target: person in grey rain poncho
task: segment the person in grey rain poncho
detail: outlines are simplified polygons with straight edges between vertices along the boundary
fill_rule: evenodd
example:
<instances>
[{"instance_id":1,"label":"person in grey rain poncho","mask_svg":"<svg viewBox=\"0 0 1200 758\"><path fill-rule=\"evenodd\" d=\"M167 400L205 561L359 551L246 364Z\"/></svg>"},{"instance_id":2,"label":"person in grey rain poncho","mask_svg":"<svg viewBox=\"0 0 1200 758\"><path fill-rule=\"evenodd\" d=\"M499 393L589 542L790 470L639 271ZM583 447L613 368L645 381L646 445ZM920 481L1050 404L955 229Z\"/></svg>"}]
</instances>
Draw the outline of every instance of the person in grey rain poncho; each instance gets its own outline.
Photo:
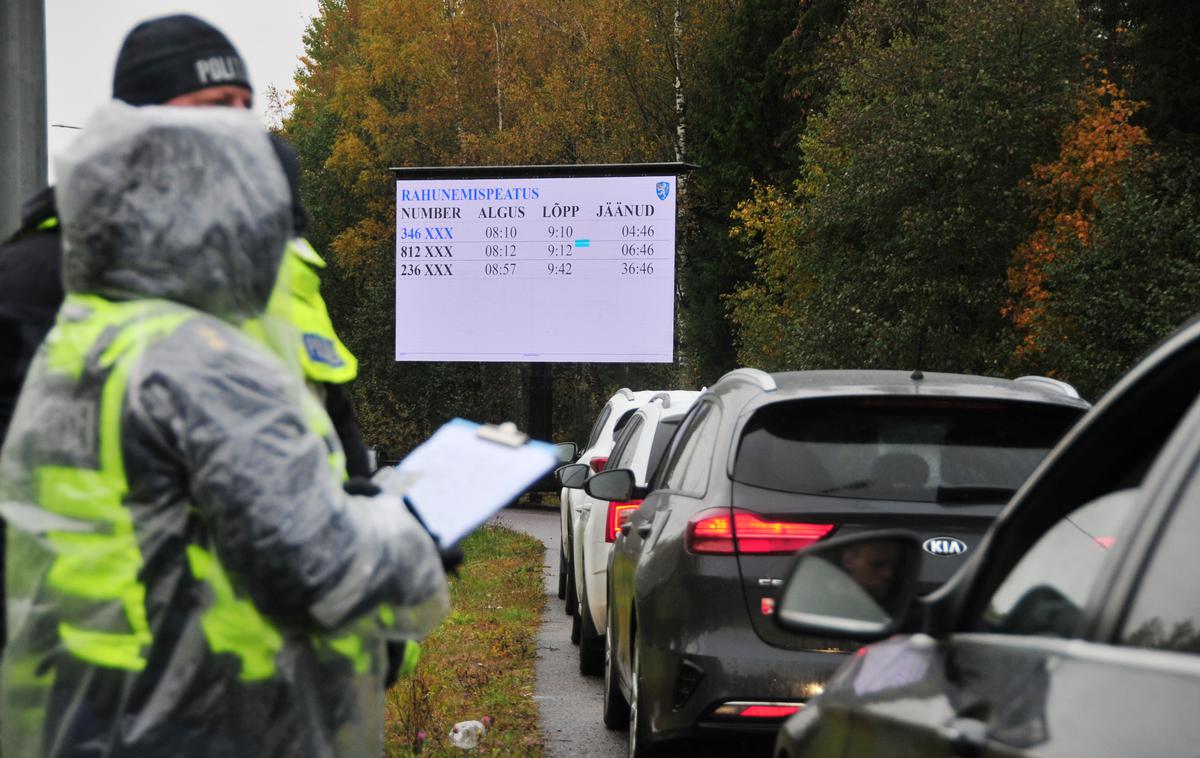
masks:
<instances>
[{"instance_id":1,"label":"person in grey rain poncho","mask_svg":"<svg viewBox=\"0 0 1200 758\"><path fill-rule=\"evenodd\" d=\"M436 546L396 496L345 494L338 441L322 408L304 388L298 371L263 345L270 326L262 317L291 228L289 189L265 134L250 114L225 109L135 108L114 102L100 110L58 166L57 198L64 231L65 304L32 366L0 458L0 513L9 524L7 580L10 639L0 670L0 753L6 758L88 756L379 756L382 751L384 639L418 637L429 631L447 609L446 579Z\"/></svg>"}]
</instances>

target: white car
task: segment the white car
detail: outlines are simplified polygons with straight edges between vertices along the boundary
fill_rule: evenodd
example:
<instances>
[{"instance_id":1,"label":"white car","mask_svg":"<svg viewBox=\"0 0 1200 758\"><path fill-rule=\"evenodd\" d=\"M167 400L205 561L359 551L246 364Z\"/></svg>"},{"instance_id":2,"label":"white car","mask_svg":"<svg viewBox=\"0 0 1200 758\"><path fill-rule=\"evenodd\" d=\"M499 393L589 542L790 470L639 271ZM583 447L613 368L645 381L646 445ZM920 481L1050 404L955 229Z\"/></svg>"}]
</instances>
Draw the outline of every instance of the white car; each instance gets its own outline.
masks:
<instances>
[{"instance_id":1,"label":"white car","mask_svg":"<svg viewBox=\"0 0 1200 758\"><path fill-rule=\"evenodd\" d=\"M607 577L609 553L621 522L621 514L634 511L642 501L614 502L595 499L581 489L571 490L575 516L572 538L575 592L578 599L575 623L579 645L580 672L589 675L602 673L604 656L604 622L607 612ZM627 469L632 471L638 486L645 486L679 423L700 392L678 390L656 393L633 413L619 433L607 461L606 469Z\"/></svg>"},{"instance_id":2,"label":"white car","mask_svg":"<svg viewBox=\"0 0 1200 758\"><path fill-rule=\"evenodd\" d=\"M654 391L635 392L627 388L620 388L607 402L596 419L588 439L575 462L589 466L591 474L603 470L616 435L640 405L655 395ZM582 490L562 487L560 499L560 525L561 529L559 583L559 597L564 598L566 603L565 612L569 615L576 614L576 584L574 567L572 563L572 548L574 511L584 494ZM577 641L577 634L573 632L572 640Z\"/></svg>"}]
</instances>

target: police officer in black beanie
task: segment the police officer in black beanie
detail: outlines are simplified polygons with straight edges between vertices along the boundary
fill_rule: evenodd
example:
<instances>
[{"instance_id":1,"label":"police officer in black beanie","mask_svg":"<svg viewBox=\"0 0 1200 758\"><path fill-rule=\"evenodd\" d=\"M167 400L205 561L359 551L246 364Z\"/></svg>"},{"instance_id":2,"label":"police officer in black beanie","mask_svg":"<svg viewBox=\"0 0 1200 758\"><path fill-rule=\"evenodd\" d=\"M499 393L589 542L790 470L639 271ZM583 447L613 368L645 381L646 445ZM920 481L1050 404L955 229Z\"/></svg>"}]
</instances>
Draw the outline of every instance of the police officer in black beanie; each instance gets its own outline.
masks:
<instances>
[{"instance_id":1,"label":"police officer in black beanie","mask_svg":"<svg viewBox=\"0 0 1200 758\"><path fill-rule=\"evenodd\" d=\"M251 107L252 91L243 61L231 42L215 27L193 16L177 15L142 22L129 32L119 53L113 81L113 97L133 105L174 105ZM29 361L51 327L64 296L61 281L62 244L52 186L29 198L23 205L21 227L0 248L0 445L3 441Z\"/></svg>"},{"instance_id":2,"label":"police officer in black beanie","mask_svg":"<svg viewBox=\"0 0 1200 758\"><path fill-rule=\"evenodd\" d=\"M113 98L133 105L214 106L251 108L253 95L245 63L228 38L212 25L191 15L175 15L143 21L128 33L119 52L113 79ZM22 382L36 350L51 327L64 297L61 280L62 241L54 201L54 187L48 187L23 203L21 227L0 247L0 446L4 440ZM346 453L351 476L369 476L368 457L354 413L340 386L333 386L326 403ZM0 593L3 587L3 533L0 521ZM297 190L293 186L293 205L302 214ZM0 614L0 647L4 640L3 614Z\"/></svg>"}]
</instances>

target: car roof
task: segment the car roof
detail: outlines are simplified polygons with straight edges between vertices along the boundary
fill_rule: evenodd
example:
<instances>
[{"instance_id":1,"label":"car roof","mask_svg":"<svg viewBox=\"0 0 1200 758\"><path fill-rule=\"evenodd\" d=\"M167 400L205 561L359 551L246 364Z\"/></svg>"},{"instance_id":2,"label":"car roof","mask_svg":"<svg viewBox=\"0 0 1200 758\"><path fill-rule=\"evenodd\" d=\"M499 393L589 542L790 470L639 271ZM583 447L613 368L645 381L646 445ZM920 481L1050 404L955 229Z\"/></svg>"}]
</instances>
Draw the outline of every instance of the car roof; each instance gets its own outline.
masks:
<instances>
[{"instance_id":1,"label":"car roof","mask_svg":"<svg viewBox=\"0 0 1200 758\"><path fill-rule=\"evenodd\" d=\"M1090 407L1069 384L1046 377L1023 377L1011 379L965 374L926 372L919 378L913 378L913 372L902 370L823 370L782 372L770 374L754 369L739 369L725 375L710 389L717 394L736 393L748 387L753 394L770 394L769 402L785 399L826 396L868 395L945 397L1050 403L1084 409Z\"/></svg>"}]
</instances>

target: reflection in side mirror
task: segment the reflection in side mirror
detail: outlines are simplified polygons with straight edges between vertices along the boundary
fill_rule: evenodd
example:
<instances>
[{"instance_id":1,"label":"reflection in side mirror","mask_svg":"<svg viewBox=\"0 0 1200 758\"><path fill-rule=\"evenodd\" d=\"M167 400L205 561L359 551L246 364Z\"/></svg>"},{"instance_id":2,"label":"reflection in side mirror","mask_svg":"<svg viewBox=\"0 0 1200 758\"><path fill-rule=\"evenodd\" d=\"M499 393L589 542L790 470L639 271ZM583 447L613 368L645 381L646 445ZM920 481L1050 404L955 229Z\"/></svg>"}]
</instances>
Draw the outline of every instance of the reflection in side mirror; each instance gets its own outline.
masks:
<instances>
[{"instance_id":1,"label":"reflection in side mirror","mask_svg":"<svg viewBox=\"0 0 1200 758\"><path fill-rule=\"evenodd\" d=\"M892 634L907 614L915 596L920 562L919 538L908 532L889 531L871 533L820 543L801 552L786 583L776 609L778 624L791 631L820 636L860 639L879 639Z\"/></svg>"},{"instance_id":2,"label":"reflection in side mirror","mask_svg":"<svg viewBox=\"0 0 1200 758\"><path fill-rule=\"evenodd\" d=\"M627 469L616 469L597 474L588 479L584 486L585 491L589 495L597 499L609 501L627 501L633 498L635 483L634 473Z\"/></svg>"},{"instance_id":3,"label":"reflection in side mirror","mask_svg":"<svg viewBox=\"0 0 1200 758\"><path fill-rule=\"evenodd\" d=\"M586 464L571 464L562 466L555 471L555 475L561 485L566 488L575 489L581 488L588 477L590 470Z\"/></svg>"},{"instance_id":4,"label":"reflection in side mirror","mask_svg":"<svg viewBox=\"0 0 1200 758\"><path fill-rule=\"evenodd\" d=\"M576 443L572 442L563 442L554 444L554 452L558 463L563 464L571 463L576 458L578 450Z\"/></svg>"}]
</instances>

